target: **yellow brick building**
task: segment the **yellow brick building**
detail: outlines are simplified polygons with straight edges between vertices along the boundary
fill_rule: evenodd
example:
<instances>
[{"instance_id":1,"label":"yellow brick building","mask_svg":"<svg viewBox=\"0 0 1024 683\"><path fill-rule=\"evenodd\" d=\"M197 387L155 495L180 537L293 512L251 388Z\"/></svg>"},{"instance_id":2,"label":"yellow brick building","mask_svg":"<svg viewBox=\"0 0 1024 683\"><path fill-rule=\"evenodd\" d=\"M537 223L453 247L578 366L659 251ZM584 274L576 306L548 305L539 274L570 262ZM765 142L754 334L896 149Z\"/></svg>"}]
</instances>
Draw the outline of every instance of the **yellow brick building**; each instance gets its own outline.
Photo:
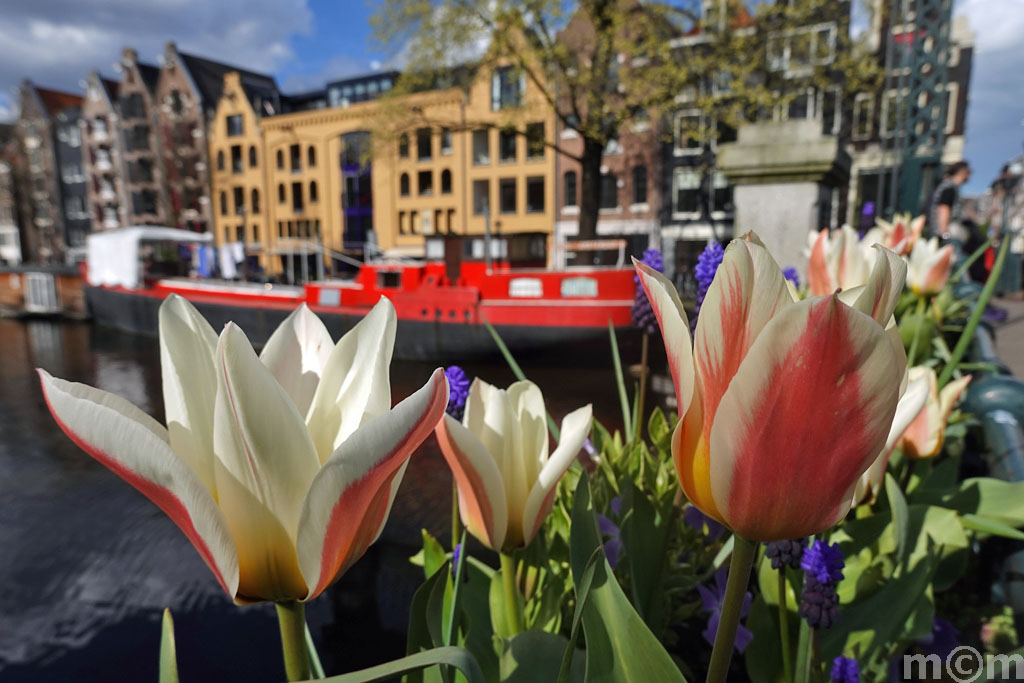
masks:
<instances>
[{"instance_id":1,"label":"yellow brick building","mask_svg":"<svg viewBox=\"0 0 1024 683\"><path fill-rule=\"evenodd\" d=\"M329 254L362 252L371 230L378 251L391 255L421 256L426 234L483 234L489 212L492 233L552 232L555 218L554 150L555 120L543 94L508 67L486 73L478 73L467 93L460 89L436 90L259 118L247 101L237 74L228 74L210 137L216 242L236 241L243 232L251 253L259 252L261 266L274 274L290 269L292 255L323 249ZM238 199L247 209L240 215ZM503 130L511 125L519 134Z\"/></svg>"}]
</instances>

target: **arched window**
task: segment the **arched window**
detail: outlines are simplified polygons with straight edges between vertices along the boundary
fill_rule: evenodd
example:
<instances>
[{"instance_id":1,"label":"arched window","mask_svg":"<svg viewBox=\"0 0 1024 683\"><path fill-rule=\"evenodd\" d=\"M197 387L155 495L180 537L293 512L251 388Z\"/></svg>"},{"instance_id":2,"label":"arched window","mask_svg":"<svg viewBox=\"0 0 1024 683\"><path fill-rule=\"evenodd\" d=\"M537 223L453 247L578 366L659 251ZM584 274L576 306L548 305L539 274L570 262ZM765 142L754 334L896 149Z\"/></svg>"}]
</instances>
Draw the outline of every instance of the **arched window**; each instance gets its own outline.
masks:
<instances>
[{"instance_id":1,"label":"arched window","mask_svg":"<svg viewBox=\"0 0 1024 683\"><path fill-rule=\"evenodd\" d=\"M310 146L307 153L308 159L308 167L312 168L316 166L316 152L314 147Z\"/></svg>"},{"instance_id":2,"label":"arched window","mask_svg":"<svg viewBox=\"0 0 1024 683\"><path fill-rule=\"evenodd\" d=\"M279 149L276 154L277 170L284 170L284 157L283 150Z\"/></svg>"},{"instance_id":3,"label":"arched window","mask_svg":"<svg viewBox=\"0 0 1024 683\"><path fill-rule=\"evenodd\" d=\"M317 185L316 181L311 181L309 187L309 198L310 202L314 202L318 201Z\"/></svg>"},{"instance_id":4,"label":"arched window","mask_svg":"<svg viewBox=\"0 0 1024 683\"><path fill-rule=\"evenodd\" d=\"M409 196L410 192L410 181L408 173L403 173L400 177L400 196Z\"/></svg>"},{"instance_id":5,"label":"arched window","mask_svg":"<svg viewBox=\"0 0 1024 683\"><path fill-rule=\"evenodd\" d=\"M564 198L563 205L567 207L573 207L577 206L577 175L575 171L569 171L564 174Z\"/></svg>"},{"instance_id":6,"label":"arched window","mask_svg":"<svg viewBox=\"0 0 1024 683\"><path fill-rule=\"evenodd\" d=\"M223 151L218 151L217 156L217 170L222 172L225 168L225 156Z\"/></svg>"},{"instance_id":7,"label":"arched window","mask_svg":"<svg viewBox=\"0 0 1024 683\"><path fill-rule=\"evenodd\" d=\"M283 183L278 185L278 197L279 203L284 203L286 200L285 187ZM280 156L280 151L279 154Z\"/></svg>"},{"instance_id":8,"label":"arched window","mask_svg":"<svg viewBox=\"0 0 1024 683\"><path fill-rule=\"evenodd\" d=\"M220 211L222 215L228 215L228 205L227 196L226 192L222 191L220 193Z\"/></svg>"},{"instance_id":9,"label":"arched window","mask_svg":"<svg viewBox=\"0 0 1024 683\"><path fill-rule=\"evenodd\" d=\"M249 164L251 168L255 168L257 165L257 155L255 146L250 146L249 151Z\"/></svg>"},{"instance_id":10,"label":"arched window","mask_svg":"<svg viewBox=\"0 0 1024 683\"><path fill-rule=\"evenodd\" d=\"M260 198L258 189L254 188L251 192L251 206L253 214L260 214L260 206L259 202Z\"/></svg>"},{"instance_id":11,"label":"arched window","mask_svg":"<svg viewBox=\"0 0 1024 683\"><path fill-rule=\"evenodd\" d=\"M449 169L444 169L441 174L441 194L449 194L452 192L452 188L451 173Z\"/></svg>"},{"instance_id":12,"label":"arched window","mask_svg":"<svg viewBox=\"0 0 1024 683\"><path fill-rule=\"evenodd\" d=\"M409 138L407 134L402 134L399 139L399 156L402 158L408 158L409 154Z\"/></svg>"}]
</instances>

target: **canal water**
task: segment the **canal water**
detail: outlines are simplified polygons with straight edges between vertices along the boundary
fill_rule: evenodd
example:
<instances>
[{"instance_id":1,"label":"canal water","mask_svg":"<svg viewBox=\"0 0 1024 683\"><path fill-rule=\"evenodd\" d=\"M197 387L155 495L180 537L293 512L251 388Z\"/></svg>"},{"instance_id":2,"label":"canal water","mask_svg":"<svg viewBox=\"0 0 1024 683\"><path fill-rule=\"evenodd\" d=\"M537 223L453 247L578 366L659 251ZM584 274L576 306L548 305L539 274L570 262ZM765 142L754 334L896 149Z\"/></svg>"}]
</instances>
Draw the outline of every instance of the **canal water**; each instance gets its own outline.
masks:
<instances>
[{"instance_id":1,"label":"canal water","mask_svg":"<svg viewBox=\"0 0 1024 683\"><path fill-rule=\"evenodd\" d=\"M284 680L276 620L272 606L237 607L227 598L186 538L152 503L75 446L56 426L44 403L34 368L40 367L61 378L82 382L120 395L163 422L157 340L78 323L0 320L0 683L28 681L152 681L156 678L162 608L171 607L176 626L181 681L245 680L253 683ZM412 458L381 541L334 586L307 606L307 617L328 673L341 673L402 656L410 599L423 576L407 560L419 547L421 527L445 538L450 524L451 478L432 435ZM614 428L620 415L610 358L588 358L585 364L564 351L557 357L522 359L525 372L541 386L555 420L586 402L593 403L598 420ZM395 361L392 366L393 399L397 401L424 384L435 364ZM512 375L502 360L465 367L469 374L502 386L514 380Z\"/></svg>"}]
</instances>

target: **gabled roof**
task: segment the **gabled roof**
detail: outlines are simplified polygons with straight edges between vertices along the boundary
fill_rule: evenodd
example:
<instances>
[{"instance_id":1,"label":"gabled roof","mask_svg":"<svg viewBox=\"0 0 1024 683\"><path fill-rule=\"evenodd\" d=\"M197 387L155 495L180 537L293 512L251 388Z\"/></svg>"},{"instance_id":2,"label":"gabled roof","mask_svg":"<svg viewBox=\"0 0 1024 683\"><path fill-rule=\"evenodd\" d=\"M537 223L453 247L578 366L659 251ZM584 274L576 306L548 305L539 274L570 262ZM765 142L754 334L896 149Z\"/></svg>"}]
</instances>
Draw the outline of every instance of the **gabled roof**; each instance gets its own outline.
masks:
<instances>
[{"instance_id":1,"label":"gabled roof","mask_svg":"<svg viewBox=\"0 0 1024 683\"><path fill-rule=\"evenodd\" d=\"M104 88L111 103L116 103L119 88L119 84L117 82L101 77L99 78L100 82Z\"/></svg>"},{"instance_id":2,"label":"gabled roof","mask_svg":"<svg viewBox=\"0 0 1024 683\"><path fill-rule=\"evenodd\" d=\"M249 100L262 99L274 99L280 94L273 76L262 74L178 51L178 53L185 67L199 91L204 108L214 108L222 95L224 75L229 72L234 71L239 73L242 86Z\"/></svg>"},{"instance_id":3,"label":"gabled roof","mask_svg":"<svg viewBox=\"0 0 1024 683\"><path fill-rule=\"evenodd\" d=\"M83 98L78 95L61 91L40 87L33 84L31 86L36 92L48 114L52 115L56 115L69 108L80 108L83 102Z\"/></svg>"},{"instance_id":4,"label":"gabled roof","mask_svg":"<svg viewBox=\"0 0 1024 683\"><path fill-rule=\"evenodd\" d=\"M140 62L136 62L140 76L150 95L154 95L156 92L160 71L159 67L153 65Z\"/></svg>"}]
</instances>

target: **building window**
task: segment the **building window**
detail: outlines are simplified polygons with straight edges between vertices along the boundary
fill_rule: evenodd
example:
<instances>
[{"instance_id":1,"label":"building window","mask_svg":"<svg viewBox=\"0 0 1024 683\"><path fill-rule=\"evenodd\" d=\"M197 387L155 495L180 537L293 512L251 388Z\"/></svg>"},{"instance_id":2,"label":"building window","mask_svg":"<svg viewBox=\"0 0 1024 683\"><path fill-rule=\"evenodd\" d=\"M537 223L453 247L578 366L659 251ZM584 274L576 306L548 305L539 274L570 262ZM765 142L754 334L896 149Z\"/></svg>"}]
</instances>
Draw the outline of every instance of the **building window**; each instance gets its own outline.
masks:
<instances>
[{"instance_id":1,"label":"building window","mask_svg":"<svg viewBox=\"0 0 1024 683\"><path fill-rule=\"evenodd\" d=\"M228 205L227 194L225 191L221 191L219 196L220 204L220 212L222 216L228 215Z\"/></svg>"},{"instance_id":2,"label":"building window","mask_svg":"<svg viewBox=\"0 0 1024 683\"><path fill-rule=\"evenodd\" d=\"M409 230L410 228L410 233L415 234L419 231L419 216L417 211L414 210L409 212L410 219Z\"/></svg>"},{"instance_id":3,"label":"building window","mask_svg":"<svg viewBox=\"0 0 1024 683\"><path fill-rule=\"evenodd\" d=\"M285 185L282 183L278 185L278 199L279 203L286 203L286 194Z\"/></svg>"},{"instance_id":4,"label":"building window","mask_svg":"<svg viewBox=\"0 0 1024 683\"><path fill-rule=\"evenodd\" d=\"M473 211L474 215L482 215L489 212L489 180L484 179L482 180L474 180L472 189L473 191Z\"/></svg>"},{"instance_id":5,"label":"building window","mask_svg":"<svg viewBox=\"0 0 1024 683\"><path fill-rule=\"evenodd\" d=\"M486 129L482 130L477 130L473 131L473 161L474 165L483 165L490 164L489 130Z\"/></svg>"},{"instance_id":6,"label":"building window","mask_svg":"<svg viewBox=\"0 0 1024 683\"><path fill-rule=\"evenodd\" d=\"M255 188L251 192L251 210L253 214L260 214L260 203L259 190Z\"/></svg>"},{"instance_id":7,"label":"building window","mask_svg":"<svg viewBox=\"0 0 1024 683\"><path fill-rule=\"evenodd\" d=\"M290 147L290 168L293 173L301 171L301 149L299 144L292 144Z\"/></svg>"},{"instance_id":8,"label":"building window","mask_svg":"<svg viewBox=\"0 0 1024 683\"><path fill-rule=\"evenodd\" d=\"M240 215L244 213L245 208L244 201L244 189L240 187L235 187L233 190L233 196L235 212L236 215Z\"/></svg>"},{"instance_id":9,"label":"building window","mask_svg":"<svg viewBox=\"0 0 1024 683\"><path fill-rule=\"evenodd\" d=\"M526 178L526 211L529 213L536 213L545 211L544 182L544 177L540 176Z\"/></svg>"},{"instance_id":10,"label":"building window","mask_svg":"<svg viewBox=\"0 0 1024 683\"><path fill-rule=\"evenodd\" d=\"M528 160L542 160L545 156L544 131L544 122L529 123L526 128L526 152Z\"/></svg>"},{"instance_id":11,"label":"building window","mask_svg":"<svg viewBox=\"0 0 1024 683\"><path fill-rule=\"evenodd\" d=\"M243 162L242 149L241 145L233 145L231 148L231 153L232 173L243 173Z\"/></svg>"},{"instance_id":12,"label":"building window","mask_svg":"<svg viewBox=\"0 0 1024 683\"><path fill-rule=\"evenodd\" d=\"M647 170L645 166L635 166L632 171L633 193L633 204L645 204L647 201Z\"/></svg>"},{"instance_id":13,"label":"building window","mask_svg":"<svg viewBox=\"0 0 1024 683\"><path fill-rule=\"evenodd\" d=\"M418 193L420 195L433 195L432 178L432 171L419 171L417 175Z\"/></svg>"},{"instance_id":14,"label":"building window","mask_svg":"<svg viewBox=\"0 0 1024 683\"><path fill-rule=\"evenodd\" d=\"M316 168L316 152L314 146L309 146L307 152L307 163L309 168Z\"/></svg>"},{"instance_id":15,"label":"building window","mask_svg":"<svg viewBox=\"0 0 1024 683\"><path fill-rule=\"evenodd\" d=\"M499 132L499 162L504 163L515 162L517 153L517 135L515 131L511 130L503 130Z\"/></svg>"},{"instance_id":16,"label":"building window","mask_svg":"<svg viewBox=\"0 0 1024 683\"><path fill-rule=\"evenodd\" d=\"M278 170L284 170L284 158L283 151L279 149L276 154L276 164Z\"/></svg>"},{"instance_id":17,"label":"building window","mask_svg":"<svg viewBox=\"0 0 1024 683\"><path fill-rule=\"evenodd\" d=\"M255 146L250 146L249 151L249 164L250 168L257 168L257 154Z\"/></svg>"},{"instance_id":18,"label":"building window","mask_svg":"<svg viewBox=\"0 0 1024 683\"><path fill-rule=\"evenodd\" d=\"M398 211L398 228L399 234L405 234L406 230L406 213L403 211Z\"/></svg>"},{"instance_id":19,"label":"building window","mask_svg":"<svg viewBox=\"0 0 1024 683\"><path fill-rule=\"evenodd\" d=\"M525 74L519 73L511 66L497 68L492 75L492 110L496 111L501 109L521 106L523 102L523 92L525 88Z\"/></svg>"},{"instance_id":20,"label":"building window","mask_svg":"<svg viewBox=\"0 0 1024 683\"><path fill-rule=\"evenodd\" d=\"M674 176L674 200L673 213L681 213L694 214L700 212L700 191L701 181L700 174L692 168L678 168Z\"/></svg>"},{"instance_id":21,"label":"building window","mask_svg":"<svg viewBox=\"0 0 1024 683\"><path fill-rule=\"evenodd\" d=\"M516 180L512 178L499 179L499 209L502 214L516 213Z\"/></svg>"},{"instance_id":22,"label":"building window","mask_svg":"<svg viewBox=\"0 0 1024 683\"><path fill-rule=\"evenodd\" d=\"M221 171L225 170L225 156L223 150L217 152L217 160L216 162L218 171Z\"/></svg>"},{"instance_id":23,"label":"building window","mask_svg":"<svg viewBox=\"0 0 1024 683\"><path fill-rule=\"evenodd\" d=\"M442 128L440 135L440 153L443 155L448 155L452 154L452 133L450 128Z\"/></svg>"},{"instance_id":24,"label":"building window","mask_svg":"<svg viewBox=\"0 0 1024 683\"><path fill-rule=\"evenodd\" d=\"M226 118L227 128L227 134L229 137L234 136L238 136L243 134L243 123L242 116L239 114L229 116Z\"/></svg>"},{"instance_id":25,"label":"building window","mask_svg":"<svg viewBox=\"0 0 1024 683\"><path fill-rule=\"evenodd\" d=\"M860 93L856 95L853 111L853 120L852 135L853 139L866 139L871 136L874 101L873 95L866 93Z\"/></svg>"},{"instance_id":26,"label":"building window","mask_svg":"<svg viewBox=\"0 0 1024 683\"><path fill-rule=\"evenodd\" d=\"M573 207L577 206L577 175L575 171L569 171L564 174L564 200L563 205L567 207Z\"/></svg>"},{"instance_id":27,"label":"building window","mask_svg":"<svg viewBox=\"0 0 1024 683\"><path fill-rule=\"evenodd\" d=\"M420 128L416 130L417 152L417 156L418 160L428 160L432 158L431 132L431 128Z\"/></svg>"},{"instance_id":28,"label":"building window","mask_svg":"<svg viewBox=\"0 0 1024 683\"><path fill-rule=\"evenodd\" d=\"M309 187L309 199L310 203L318 202L318 195L317 184L315 180L310 182Z\"/></svg>"},{"instance_id":29,"label":"building window","mask_svg":"<svg viewBox=\"0 0 1024 683\"><path fill-rule=\"evenodd\" d=\"M717 212L731 213L733 210L733 187L723 173L716 171L712 178L712 187L711 210Z\"/></svg>"},{"instance_id":30,"label":"building window","mask_svg":"<svg viewBox=\"0 0 1024 683\"><path fill-rule=\"evenodd\" d=\"M881 133L882 137L890 137L894 135L903 127L906 114L907 101L908 97L904 94L896 90L890 90L883 93L882 110Z\"/></svg>"},{"instance_id":31,"label":"building window","mask_svg":"<svg viewBox=\"0 0 1024 683\"><path fill-rule=\"evenodd\" d=\"M399 154L400 158L409 158L409 138L407 134L402 134L399 139Z\"/></svg>"},{"instance_id":32,"label":"building window","mask_svg":"<svg viewBox=\"0 0 1024 683\"><path fill-rule=\"evenodd\" d=\"M292 210L295 212L301 212L304 208L302 187L302 183L298 182L292 182Z\"/></svg>"},{"instance_id":33,"label":"building window","mask_svg":"<svg viewBox=\"0 0 1024 683\"><path fill-rule=\"evenodd\" d=\"M400 177L400 195L404 197L409 196L410 192L410 181L408 173L403 173Z\"/></svg>"},{"instance_id":34,"label":"building window","mask_svg":"<svg viewBox=\"0 0 1024 683\"><path fill-rule=\"evenodd\" d=\"M699 112L685 112L677 115L674 136L676 154L700 152L705 131L703 119Z\"/></svg>"},{"instance_id":35,"label":"building window","mask_svg":"<svg viewBox=\"0 0 1024 683\"><path fill-rule=\"evenodd\" d=\"M450 194L452 191L452 186L451 173L449 169L444 169L441 174L441 189L440 187L441 194Z\"/></svg>"},{"instance_id":36,"label":"building window","mask_svg":"<svg viewBox=\"0 0 1024 683\"><path fill-rule=\"evenodd\" d=\"M613 209L618 207L617 186L618 180L614 173L606 173L601 175L600 181L599 198L599 209Z\"/></svg>"}]
</instances>

